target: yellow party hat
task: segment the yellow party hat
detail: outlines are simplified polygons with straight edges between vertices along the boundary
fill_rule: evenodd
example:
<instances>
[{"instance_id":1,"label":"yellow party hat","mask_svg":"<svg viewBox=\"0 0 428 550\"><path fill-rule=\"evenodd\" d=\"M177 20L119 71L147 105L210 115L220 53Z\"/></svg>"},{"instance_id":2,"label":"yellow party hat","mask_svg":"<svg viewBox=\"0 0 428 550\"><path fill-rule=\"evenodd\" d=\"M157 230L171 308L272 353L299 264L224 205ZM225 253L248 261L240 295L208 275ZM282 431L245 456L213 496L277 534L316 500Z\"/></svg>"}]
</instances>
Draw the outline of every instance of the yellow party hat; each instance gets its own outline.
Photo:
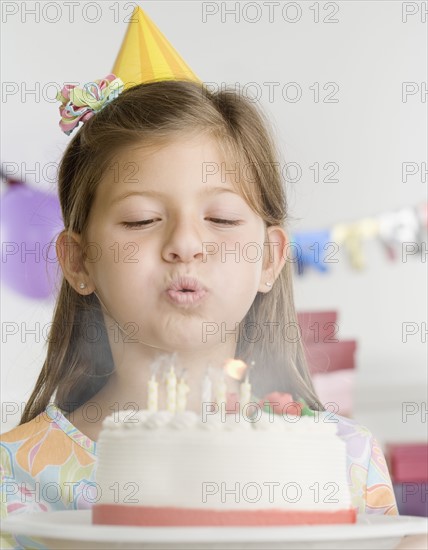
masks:
<instances>
[{"instance_id":1,"label":"yellow party hat","mask_svg":"<svg viewBox=\"0 0 428 550\"><path fill-rule=\"evenodd\" d=\"M191 80L201 83L200 79L196 76L153 22L138 5L130 20L127 31L114 65L112 72L122 80L126 89L144 82L167 80Z\"/></svg>"}]
</instances>

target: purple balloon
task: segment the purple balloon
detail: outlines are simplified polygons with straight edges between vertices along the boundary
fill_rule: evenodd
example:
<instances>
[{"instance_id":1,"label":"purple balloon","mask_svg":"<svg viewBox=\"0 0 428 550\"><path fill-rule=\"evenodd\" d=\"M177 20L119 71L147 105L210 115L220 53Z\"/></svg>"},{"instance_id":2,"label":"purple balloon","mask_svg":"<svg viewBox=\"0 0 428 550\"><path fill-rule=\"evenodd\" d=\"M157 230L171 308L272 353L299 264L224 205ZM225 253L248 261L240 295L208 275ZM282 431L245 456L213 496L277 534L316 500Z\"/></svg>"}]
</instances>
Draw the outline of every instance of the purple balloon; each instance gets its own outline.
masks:
<instances>
[{"instance_id":1,"label":"purple balloon","mask_svg":"<svg viewBox=\"0 0 428 550\"><path fill-rule=\"evenodd\" d=\"M45 298L53 296L59 281L59 277L62 273L56 254L55 241L60 231L64 228L58 196L33 189L21 182L9 182L9 186L2 197L0 222L2 245L2 262L1 271L2 281L9 287L15 291L31 298Z\"/></svg>"}]
</instances>

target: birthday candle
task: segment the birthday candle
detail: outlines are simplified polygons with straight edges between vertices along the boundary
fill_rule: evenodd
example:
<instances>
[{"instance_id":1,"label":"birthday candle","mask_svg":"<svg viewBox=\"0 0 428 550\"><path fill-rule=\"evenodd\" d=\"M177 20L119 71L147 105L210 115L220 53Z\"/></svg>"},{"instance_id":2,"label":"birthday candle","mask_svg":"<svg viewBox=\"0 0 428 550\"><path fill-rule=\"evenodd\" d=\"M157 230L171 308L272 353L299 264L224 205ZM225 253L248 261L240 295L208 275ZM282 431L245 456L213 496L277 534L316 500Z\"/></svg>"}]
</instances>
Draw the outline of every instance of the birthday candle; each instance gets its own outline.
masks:
<instances>
[{"instance_id":1,"label":"birthday candle","mask_svg":"<svg viewBox=\"0 0 428 550\"><path fill-rule=\"evenodd\" d=\"M148 382L148 410L154 412L158 410L158 383L156 380L154 372Z\"/></svg>"},{"instance_id":2,"label":"birthday candle","mask_svg":"<svg viewBox=\"0 0 428 550\"><path fill-rule=\"evenodd\" d=\"M186 384L183 377L181 377L177 386L177 411L186 411L187 395L190 390L189 386Z\"/></svg>"},{"instance_id":3,"label":"birthday candle","mask_svg":"<svg viewBox=\"0 0 428 550\"><path fill-rule=\"evenodd\" d=\"M207 371L203 380L202 385L202 403L211 403L212 401L212 382L209 375L209 371Z\"/></svg>"},{"instance_id":4,"label":"birthday candle","mask_svg":"<svg viewBox=\"0 0 428 550\"><path fill-rule=\"evenodd\" d=\"M167 388L167 411L174 413L176 409L176 391L177 381L174 369L175 368L171 365L169 373L168 373L166 382Z\"/></svg>"},{"instance_id":5,"label":"birthday candle","mask_svg":"<svg viewBox=\"0 0 428 550\"><path fill-rule=\"evenodd\" d=\"M225 381L224 374L223 372L220 379L217 383L216 388L216 401L219 406L220 406L223 401L226 405L226 395L227 387Z\"/></svg>"},{"instance_id":6,"label":"birthday candle","mask_svg":"<svg viewBox=\"0 0 428 550\"><path fill-rule=\"evenodd\" d=\"M251 401L251 385L249 382L249 378L247 373L245 380L241 383L240 388L240 402L241 410L243 406Z\"/></svg>"}]
</instances>

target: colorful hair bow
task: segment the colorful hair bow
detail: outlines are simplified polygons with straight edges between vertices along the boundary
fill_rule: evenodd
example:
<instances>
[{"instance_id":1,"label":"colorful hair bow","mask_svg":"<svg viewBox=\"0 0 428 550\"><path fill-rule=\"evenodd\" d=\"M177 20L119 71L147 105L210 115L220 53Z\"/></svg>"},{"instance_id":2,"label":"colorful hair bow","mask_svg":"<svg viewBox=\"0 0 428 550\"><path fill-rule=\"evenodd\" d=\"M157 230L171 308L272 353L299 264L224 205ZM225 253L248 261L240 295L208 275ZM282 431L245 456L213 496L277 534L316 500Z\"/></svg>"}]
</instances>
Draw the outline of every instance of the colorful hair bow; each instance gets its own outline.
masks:
<instances>
[{"instance_id":1,"label":"colorful hair bow","mask_svg":"<svg viewBox=\"0 0 428 550\"><path fill-rule=\"evenodd\" d=\"M68 135L78 126L80 122L84 123L95 114L101 110L124 90L124 82L113 74L109 74L105 78L87 83L81 88L71 85L65 85L61 91L57 94L56 99L63 104L59 108L61 119L59 125L62 131Z\"/></svg>"}]
</instances>

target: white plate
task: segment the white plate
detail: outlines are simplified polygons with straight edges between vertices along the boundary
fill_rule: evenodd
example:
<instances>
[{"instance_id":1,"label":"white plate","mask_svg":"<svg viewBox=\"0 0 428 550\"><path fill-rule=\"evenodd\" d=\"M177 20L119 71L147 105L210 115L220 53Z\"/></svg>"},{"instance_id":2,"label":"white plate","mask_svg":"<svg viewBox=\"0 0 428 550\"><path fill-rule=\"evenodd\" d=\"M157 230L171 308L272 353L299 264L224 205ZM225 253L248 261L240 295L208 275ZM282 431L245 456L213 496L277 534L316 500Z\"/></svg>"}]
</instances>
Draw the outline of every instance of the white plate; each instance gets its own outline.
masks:
<instances>
[{"instance_id":1,"label":"white plate","mask_svg":"<svg viewBox=\"0 0 428 550\"><path fill-rule=\"evenodd\" d=\"M3 531L18 535L33 537L43 541L47 548L64 549L147 549L170 550L209 549L312 549L393 549L405 535L427 534L428 530L428 518L406 516L358 515L356 524L322 525L316 526L262 527L140 527L91 525L91 510L76 510L26 514L11 516L2 522Z\"/></svg>"}]
</instances>

